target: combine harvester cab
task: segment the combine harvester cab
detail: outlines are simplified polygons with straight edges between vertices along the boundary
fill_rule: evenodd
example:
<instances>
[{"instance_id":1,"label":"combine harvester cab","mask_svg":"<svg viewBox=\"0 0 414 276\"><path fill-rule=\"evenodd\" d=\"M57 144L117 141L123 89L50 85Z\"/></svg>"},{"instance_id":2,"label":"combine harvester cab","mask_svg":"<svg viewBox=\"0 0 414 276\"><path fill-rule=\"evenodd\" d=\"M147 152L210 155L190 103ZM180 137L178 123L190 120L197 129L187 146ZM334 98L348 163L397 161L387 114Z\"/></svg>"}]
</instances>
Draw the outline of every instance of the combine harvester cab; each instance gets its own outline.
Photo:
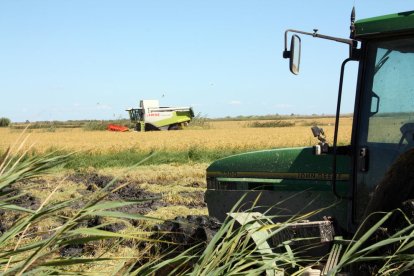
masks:
<instances>
[{"instance_id":1,"label":"combine harvester cab","mask_svg":"<svg viewBox=\"0 0 414 276\"><path fill-rule=\"evenodd\" d=\"M172 130L177 130L181 129L185 126L191 121L194 116L194 113L191 107L160 107L158 100L140 100L140 107L136 109L132 108L126 110L129 114L131 121L136 124L135 129L137 131L141 131Z\"/></svg>"}]
</instances>

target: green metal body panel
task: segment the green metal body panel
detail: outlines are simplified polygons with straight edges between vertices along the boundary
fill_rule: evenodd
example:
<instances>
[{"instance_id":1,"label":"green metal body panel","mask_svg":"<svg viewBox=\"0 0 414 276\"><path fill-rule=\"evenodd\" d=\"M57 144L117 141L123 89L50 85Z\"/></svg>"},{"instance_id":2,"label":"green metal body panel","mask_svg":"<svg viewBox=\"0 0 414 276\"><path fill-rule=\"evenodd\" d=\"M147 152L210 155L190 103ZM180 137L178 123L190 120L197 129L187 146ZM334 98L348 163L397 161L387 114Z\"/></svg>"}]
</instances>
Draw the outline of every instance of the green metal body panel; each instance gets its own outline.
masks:
<instances>
[{"instance_id":1,"label":"green metal body panel","mask_svg":"<svg viewBox=\"0 0 414 276\"><path fill-rule=\"evenodd\" d=\"M371 35L375 35L387 33L396 33L410 30L414 30L414 11L409 11L400 13L381 16L365 19L359 20L355 22L355 38L360 39Z\"/></svg>"},{"instance_id":2,"label":"green metal body panel","mask_svg":"<svg viewBox=\"0 0 414 276\"><path fill-rule=\"evenodd\" d=\"M158 121L153 124L157 127L169 126L170 125L177 124L185 122L189 122L194 116L192 111L174 111L172 117L167 119Z\"/></svg>"},{"instance_id":3,"label":"green metal body panel","mask_svg":"<svg viewBox=\"0 0 414 276\"><path fill-rule=\"evenodd\" d=\"M238 177L279 179L330 180L332 176L332 155L315 155L311 147L303 148L290 148L266 150L244 153L232 156L218 160L211 164L207 169L207 177L211 176L218 177ZM349 158L345 156L338 156L338 171L340 180L347 180L349 172Z\"/></svg>"},{"instance_id":4,"label":"green metal body panel","mask_svg":"<svg viewBox=\"0 0 414 276\"><path fill-rule=\"evenodd\" d=\"M347 202L337 200L332 192L331 180L332 176L332 155L315 155L312 148L289 148L285 149L276 149L245 153L232 156L215 161L207 169L207 188L205 199L209 210L209 214L223 220L240 198L246 196L241 205L244 210L248 210L259 195L260 199L255 206L261 206L261 211L266 211L277 203L277 208L273 208L268 214L289 215L307 212L323 208L332 207L318 214L313 218L321 220L324 215L334 216L343 228L347 228ZM348 196L350 184L351 161L349 156L338 155L337 163L337 192L343 196Z\"/></svg>"}]
</instances>

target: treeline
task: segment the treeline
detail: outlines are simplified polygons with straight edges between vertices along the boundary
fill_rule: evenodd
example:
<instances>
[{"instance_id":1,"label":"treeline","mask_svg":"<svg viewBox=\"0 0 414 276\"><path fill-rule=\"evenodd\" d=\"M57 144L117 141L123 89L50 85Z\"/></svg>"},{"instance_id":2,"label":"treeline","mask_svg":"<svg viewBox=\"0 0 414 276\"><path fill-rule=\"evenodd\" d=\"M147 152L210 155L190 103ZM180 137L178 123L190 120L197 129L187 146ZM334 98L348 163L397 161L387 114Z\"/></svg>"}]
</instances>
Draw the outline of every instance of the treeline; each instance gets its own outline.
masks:
<instances>
[{"instance_id":1,"label":"treeline","mask_svg":"<svg viewBox=\"0 0 414 276\"><path fill-rule=\"evenodd\" d=\"M336 116L332 114L317 114L307 115L295 114L293 113L289 115L270 114L264 115L246 115L248 116L241 115L233 117L229 116L216 118L207 118L208 120L213 121L245 121L266 120L284 120L299 119L320 118L331 118ZM354 115L350 113L351 114L341 114L341 117L351 117Z\"/></svg>"},{"instance_id":2,"label":"treeline","mask_svg":"<svg viewBox=\"0 0 414 276\"><path fill-rule=\"evenodd\" d=\"M44 129L53 130L59 128L82 128L86 130L103 130L107 128L108 124L115 124L124 126L132 128L135 125L129 121L131 120L123 119L117 120L79 120L57 121L38 121L31 123L32 122L16 123L12 123L8 125L12 129L26 129L24 128L33 129Z\"/></svg>"}]
</instances>

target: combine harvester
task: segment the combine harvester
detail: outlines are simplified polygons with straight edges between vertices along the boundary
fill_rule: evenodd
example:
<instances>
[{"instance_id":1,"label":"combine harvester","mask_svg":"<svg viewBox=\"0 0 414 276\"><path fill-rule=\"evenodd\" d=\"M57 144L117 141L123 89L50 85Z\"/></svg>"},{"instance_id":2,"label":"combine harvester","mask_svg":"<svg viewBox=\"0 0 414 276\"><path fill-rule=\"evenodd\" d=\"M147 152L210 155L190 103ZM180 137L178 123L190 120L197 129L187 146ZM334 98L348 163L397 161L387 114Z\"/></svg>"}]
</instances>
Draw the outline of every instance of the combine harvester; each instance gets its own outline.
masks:
<instances>
[{"instance_id":1,"label":"combine harvester","mask_svg":"<svg viewBox=\"0 0 414 276\"><path fill-rule=\"evenodd\" d=\"M194 113L191 107L159 107L159 100L140 100L140 107L135 109L133 108L127 110L130 116L131 122L135 123L135 130L143 132L145 131L164 130L177 130L181 129L189 123L194 116Z\"/></svg>"}]
</instances>

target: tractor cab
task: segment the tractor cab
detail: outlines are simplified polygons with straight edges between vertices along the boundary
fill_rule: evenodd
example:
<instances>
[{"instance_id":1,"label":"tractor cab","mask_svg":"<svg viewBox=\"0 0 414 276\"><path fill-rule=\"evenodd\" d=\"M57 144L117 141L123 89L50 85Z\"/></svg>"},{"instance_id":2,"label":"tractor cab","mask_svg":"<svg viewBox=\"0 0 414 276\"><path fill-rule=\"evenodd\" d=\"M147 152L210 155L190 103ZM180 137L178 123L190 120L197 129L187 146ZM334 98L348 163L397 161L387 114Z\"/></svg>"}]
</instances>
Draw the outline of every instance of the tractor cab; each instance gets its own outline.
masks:
<instances>
[{"instance_id":1,"label":"tractor cab","mask_svg":"<svg viewBox=\"0 0 414 276\"><path fill-rule=\"evenodd\" d=\"M317 34L316 30L310 35L349 44L350 54L349 58L344 61L341 72L334 142L332 150L326 147L318 152L326 153L333 152L335 161L338 155L337 139L342 88L343 69L348 61L359 61L359 71L354 113L353 131L350 151L346 153L352 157L352 174L350 183L352 187L347 199L352 203L350 208L349 223L355 225L359 224L364 216L366 208L372 197L375 188L381 181L386 173L399 156L414 146L414 12L401 13L352 22L355 16L351 16L351 40L330 37ZM299 74L301 40L296 34L291 37L291 48L288 52L285 46L284 56L290 59L289 67L293 74ZM333 162L333 175L337 174ZM298 31L298 33L309 35L310 33ZM333 178L333 188L337 184ZM361 48L356 48L359 43ZM296 30L287 30L292 32Z\"/></svg>"}]
</instances>

